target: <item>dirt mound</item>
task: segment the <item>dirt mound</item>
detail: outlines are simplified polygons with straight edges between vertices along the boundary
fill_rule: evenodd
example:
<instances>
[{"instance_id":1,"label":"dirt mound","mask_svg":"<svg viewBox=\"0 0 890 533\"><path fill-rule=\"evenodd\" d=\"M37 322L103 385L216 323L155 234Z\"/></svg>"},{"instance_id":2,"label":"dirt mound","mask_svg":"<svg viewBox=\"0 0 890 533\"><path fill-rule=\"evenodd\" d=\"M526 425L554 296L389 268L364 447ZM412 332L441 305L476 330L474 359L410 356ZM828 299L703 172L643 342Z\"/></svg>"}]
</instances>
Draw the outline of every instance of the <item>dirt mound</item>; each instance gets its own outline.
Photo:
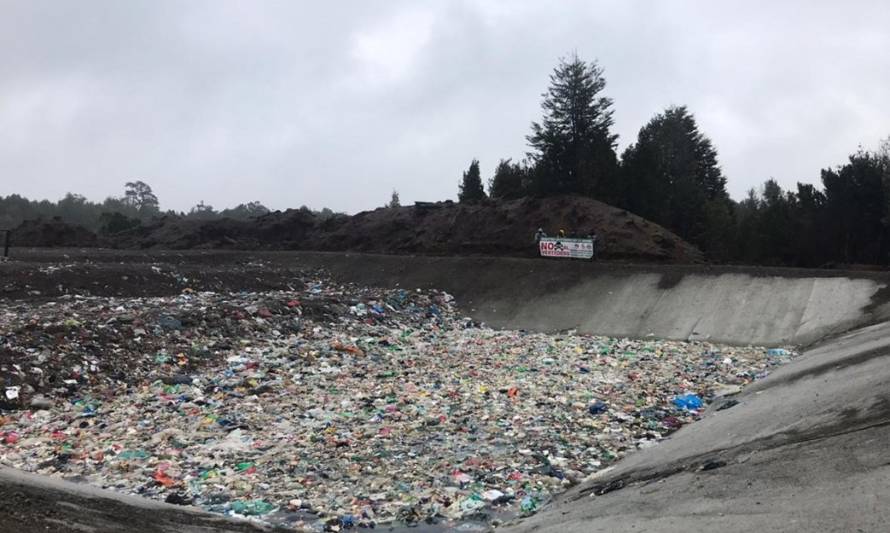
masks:
<instances>
[{"instance_id":1,"label":"dirt mound","mask_svg":"<svg viewBox=\"0 0 890 533\"><path fill-rule=\"evenodd\" d=\"M310 211L301 209L275 212L247 221L227 218L216 220L191 220L173 216L165 216L149 224L115 235L112 244L118 248L203 249L304 249L311 238L324 229L317 216Z\"/></svg>"},{"instance_id":2,"label":"dirt mound","mask_svg":"<svg viewBox=\"0 0 890 533\"><path fill-rule=\"evenodd\" d=\"M588 198L578 197L557 197L542 199L529 199L472 205L450 204L435 204L424 207L383 208L355 215L333 230L322 235L316 249L435 254L439 255L466 254L537 256L534 237L538 227L553 236L561 229L583 236L595 231L599 238L600 257L610 259L638 259L675 262L697 262L702 260L701 252L666 229L628 212Z\"/></svg>"},{"instance_id":3,"label":"dirt mound","mask_svg":"<svg viewBox=\"0 0 890 533\"><path fill-rule=\"evenodd\" d=\"M51 219L40 218L23 222L11 232L11 245L19 247L95 247L101 244L96 234L82 226L66 222L57 216Z\"/></svg>"},{"instance_id":4,"label":"dirt mound","mask_svg":"<svg viewBox=\"0 0 890 533\"><path fill-rule=\"evenodd\" d=\"M206 248L238 249L348 251L437 255L487 255L536 256L534 234L538 227L553 235L561 229L581 235L596 232L599 237L599 257L606 259L627 259L681 263L701 262L703 257L700 251L663 227L630 213L589 198L565 196L542 199L528 199L467 205L444 202L394 208L382 208L349 216L337 216L323 219L305 209L271 213L250 221L226 219L210 221L185 220L175 217L166 217L152 224L116 236L114 244L121 248L201 249Z\"/></svg>"}]
</instances>

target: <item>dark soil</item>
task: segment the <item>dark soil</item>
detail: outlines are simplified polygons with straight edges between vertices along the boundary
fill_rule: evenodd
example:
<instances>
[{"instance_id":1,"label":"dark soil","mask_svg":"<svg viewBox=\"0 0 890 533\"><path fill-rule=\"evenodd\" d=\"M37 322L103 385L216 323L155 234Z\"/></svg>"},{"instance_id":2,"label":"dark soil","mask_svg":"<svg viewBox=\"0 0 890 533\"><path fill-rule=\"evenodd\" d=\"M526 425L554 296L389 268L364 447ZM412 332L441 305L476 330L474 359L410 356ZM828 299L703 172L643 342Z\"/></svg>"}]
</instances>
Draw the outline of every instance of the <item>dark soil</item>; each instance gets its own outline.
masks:
<instances>
[{"instance_id":1,"label":"dark soil","mask_svg":"<svg viewBox=\"0 0 890 533\"><path fill-rule=\"evenodd\" d=\"M404 207L392 209L383 208L358 214L343 221L320 236L314 249L335 251L340 250L387 253L413 253L431 255L498 255L524 257L536 257L538 253L533 237L539 227L550 235L556 235L560 229L582 236L595 232L599 238L599 257L603 259L630 259L655 262L694 263L703 260L701 252L664 228L628 212L585 197L555 197L543 199L528 199L473 205L441 204L437 207Z\"/></svg>"},{"instance_id":2,"label":"dark soil","mask_svg":"<svg viewBox=\"0 0 890 533\"><path fill-rule=\"evenodd\" d=\"M100 245L100 241L96 234L81 226L67 223L60 218L56 217L51 219L39 219L25 221L11 232L10 246L49 247L92 247Z\"/></svg>"},{"instance_id":3,"label":"dark soil","mask_svg":"<svg viewBox=\"0 0 890 533\"><path fill-rule=\"evenodd\" d=\"M160 296L177 294L188 288L198 291L255 290L294 289L299 286L301 271L293 262L264 260L245 253L201 254L166 254L155 252L151 254L107 251L97 249L69 250L62 252L57 249L33 250L13 249L12 260L0 265L0 296L14 299L52 297L67 295L94 296Z\"/></svg>"},{"instance_id":4,"label":"dark soil","mask_svg":"<svg viewBox=\"0 0 890 533\"><path fill-rule=\"evenodd\" d=\"M556 235L561 230L580 236L596 233L598 237L598 257L607 260L627 260L668 263L698 263L704 260L699 250L665 228L625 211L585 197L564 196L541 199L527 199L466 205L447 202L395 208L381 208L351 216L341 215L323 219L305 209L276 212L247 221L228 219L204 221L168 216L147 225L105 238L102 242L108 246L124 249L163 249L174 250L197 249L350 251L394 254L453 255L472 255L534 257L539 254L533 237L539 227L550 235ZM13 232L16 246L95 246L100 240L82 228L69 227L58 221L24 225Z\"/></svg>"}]
</instances>

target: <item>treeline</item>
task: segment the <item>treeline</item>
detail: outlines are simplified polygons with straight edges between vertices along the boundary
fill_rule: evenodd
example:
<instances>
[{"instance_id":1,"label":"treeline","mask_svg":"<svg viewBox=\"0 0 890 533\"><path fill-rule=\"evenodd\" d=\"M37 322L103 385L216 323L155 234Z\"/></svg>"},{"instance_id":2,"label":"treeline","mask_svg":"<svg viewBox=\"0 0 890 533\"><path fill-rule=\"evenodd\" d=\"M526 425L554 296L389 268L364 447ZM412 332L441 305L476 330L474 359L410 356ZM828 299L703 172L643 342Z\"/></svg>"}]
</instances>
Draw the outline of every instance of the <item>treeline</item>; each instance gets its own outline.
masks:
<instances>
[{"instance_id":1,"label":"treeline","mask_svg":"<svg viewBox=\"0 0 890 533\"><path fill-rule=\"evenodd\" d=\"M617 156L617 136L613 132L613 100L603 95L606 84L602 69L594 62L586 63L576 56L561 60L550 76L550 87L542 96L542 120L533 123L526 139L530 149L523 161L500 160L485 192L478 161L474 159L460 181L459 200L468 204L488 198L503 199L564 194L586 195L630 211L666 227L702 249L714 261L817 267L829 263L888 264L890 255L890 141L878 152L857 151L845 165L821 171L822 189L800 182L796 191L783 191L772 178L741 202L733 201L728 195L716 148L699 128L693 114L684 106L672 106L652 118L639 132L636 140Z\"/></svg>"},{"instance_id":2,"label":"treeline","mask_svg":"<svg viewBox=\"0 0 890 533\"><path fill-rule=\"evenodd\" d=\"M734 257L743 262L797 266L821 266L829 264L890 264L890 140L877 153L861 150L850 156L847 163L835 168L821 170L821 190L810 184L798 183L796 191L785 191L773 180L768 180L759 193L751 189L747 198L735 205L736 224Z\"/></svg>"},{"instance_id":3,"label":"treeline","mask_svg":"<svg viewBox=\"0 0 890 533\"><path fill-rule=\"evenodd\" d=\"M218 211L202 201L191 208L188 212L161 211L159 199L148 184L142 181L126 182L123 197L107 197L103 202L93 202L78 194L70 193L56 203L46 200L37 201L28 199L16 194L5 197L0 196L0 229L13 229L26 220L60 218L70 223L77 224L97 233L107 235L137 227L161 216L174 216L188 219L209 220L223 218L248 219L269 213L269 209L259 202L249 202ZM329 208L314 213L322 218L335 215ZM309 210L303 205L302 209Z\"/></svg>"},{"instance_id":4,"label":"treeline","mask_svg":"<svg viewBox=\"0 0 890 533\"><path fill-rule=\"evenodd\" d=\"M654 116L639 132L636 139L619 156L613 126L613 100L604 95L606 84L602 69L594 62L585 62L576 56L561 60L550 76L550 85L542 97L542 118L532 124L526 139L530 150L522 161L501 160L485 186L477 160L473 160L460 179L459 200L464 203L564 194L586 195L633 212L666 227L703 250L713 261L796 266L822 266L832 264L890 264L890 138L876 153L859 149L842 165L821 171L821 187L798 182L796 190L785 191L772 179L738 203L729 197L715 146L699 128L693 114L684 106L672 106ZM101 234L112 234L145 224L162 215L202 220L221 218L249 219L270 212L260 202L250 202L219 211L201 201L187 212L161 211L159 200L145 181L126 182L123 195L95 203L71 192L58 202L28 200L16 194L0 198L0 229L12 229L27 219L58 217ZM303 207L323 220L337 215L331 210L313 211ZM393 191L388 207L401 205L397 192Z\"/></svg>"},{"instance_id":5,"label":"treeline","mask_svg":"<svg viewBox=\"0 0 890 533\"><path fill-rule=\"evenodd\" d=\"M42 218L46 219L58 217L70 223L77 224L96 232L111 233L136 226L161 214L157 197L152 191L150 186L140 180L126 183L123 197L107 197L103 202L91 202L81 195L69 192L65 197L56 202L45 200L31 200L15 194L0 198L0 229L13 229L26 220Z\"/></svg>"}]
</instances>

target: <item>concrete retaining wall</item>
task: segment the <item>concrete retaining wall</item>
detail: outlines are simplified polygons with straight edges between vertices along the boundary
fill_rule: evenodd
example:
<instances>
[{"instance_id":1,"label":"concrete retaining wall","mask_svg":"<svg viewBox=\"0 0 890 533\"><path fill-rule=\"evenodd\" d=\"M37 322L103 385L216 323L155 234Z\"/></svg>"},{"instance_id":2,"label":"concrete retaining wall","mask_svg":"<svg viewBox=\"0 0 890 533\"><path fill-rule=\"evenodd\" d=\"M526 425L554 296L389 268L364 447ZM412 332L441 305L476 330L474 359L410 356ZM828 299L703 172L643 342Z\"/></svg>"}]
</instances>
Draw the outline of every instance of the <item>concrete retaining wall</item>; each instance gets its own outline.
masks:
<instances>
[{"instance_id":1,"label":"concrete retaining wall","mask_svg":"<svg viewBox=\"0 0 890 533\"><path fill-rule=\"evenodd\" d=\"M307 266L327 268L335 277L359 283L416 288L441 288L455 295L462 308L472 316L493 326L546 331L576 329L581 332L614 336L705 339L733 344L779 345L784 344L804 344L888 317L886 294L890 281L885 274L782 269L684 267L651 265L639 266L548 260L496 258L449 258L347 254L299 253L296 258Z\"/></svg>"}]
</instances>

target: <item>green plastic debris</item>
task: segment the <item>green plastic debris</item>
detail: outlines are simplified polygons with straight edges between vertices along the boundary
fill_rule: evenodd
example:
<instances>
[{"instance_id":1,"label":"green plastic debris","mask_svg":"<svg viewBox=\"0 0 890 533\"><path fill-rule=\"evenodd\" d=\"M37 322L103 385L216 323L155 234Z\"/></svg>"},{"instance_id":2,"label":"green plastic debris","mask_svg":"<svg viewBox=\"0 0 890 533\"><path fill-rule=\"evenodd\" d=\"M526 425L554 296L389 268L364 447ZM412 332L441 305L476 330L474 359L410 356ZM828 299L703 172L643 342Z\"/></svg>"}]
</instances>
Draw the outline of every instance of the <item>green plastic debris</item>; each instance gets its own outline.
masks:
<instances>
[{"instance_id":1,"label":"green plastic debris","mask_svg":"<svg viewBox=\"0 0 890 533\"><path fill-rule=\"evenodd\" d=\"M536 512L538 508L538 502L533 496L527 495L521 500L520 505L520 510L522 514L527 515L532 514Z\"/></svg>"},{"instance_id":2,"label":"green plastic debris","mask_svg":"<svg viewBox=\"0 0 890 533\"><path fill-rule=\"evenodd\" d=\"M263 500L249 500L247 501L237 500L231 503L231 511L237 514L251 516L257 516L267 514L275 510L276 506Z\"/></svg>"},{"instance_id":3,"label":"green plastic debris","mask_svg":"<svg viewBox=\"0 0 890 533\"><path fill-rule=\"evenodd\" d=\"M140 450L125 450L120 453L117 457L122 460L143 460L147 459L151 456L147 451L139 449Z\"/></svg>"}]
</instances>

